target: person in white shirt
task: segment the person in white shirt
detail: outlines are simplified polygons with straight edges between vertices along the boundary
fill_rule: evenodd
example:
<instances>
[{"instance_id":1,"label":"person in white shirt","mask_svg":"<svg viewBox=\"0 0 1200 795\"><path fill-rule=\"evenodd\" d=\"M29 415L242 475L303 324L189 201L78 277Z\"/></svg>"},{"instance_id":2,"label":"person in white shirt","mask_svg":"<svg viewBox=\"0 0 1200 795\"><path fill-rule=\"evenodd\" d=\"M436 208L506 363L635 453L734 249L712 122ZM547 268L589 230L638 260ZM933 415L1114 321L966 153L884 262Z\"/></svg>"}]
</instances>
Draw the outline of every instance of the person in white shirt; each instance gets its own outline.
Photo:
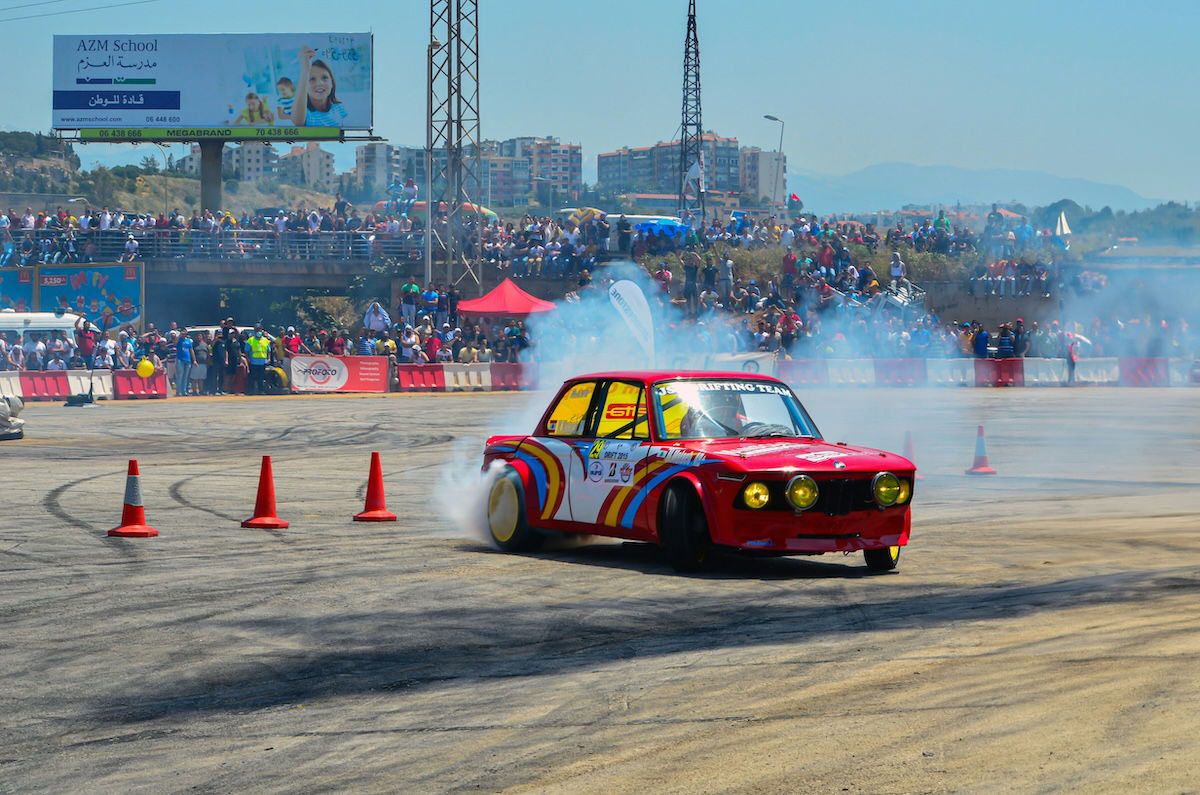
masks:
<instances>
[{"instance_id":1,"label":"person in white shirt","mask_svg":"<svg viewBox=\"0 0 1200 795\"><path fill-rule=\"evenodd\" d=\"M46 369L52 371L65 371L67 368L67 364L61 352L56 351L51 359L47 364Z\"/></svg>"},{"instance_id":2,"label":"person in white shirt","mask_svg":"<svg viewBox=\"0 0 1200 795\"><path fill-rule=\"evenodd\" d=\"M128 237L124 247L124 253L120 259L121 262L133 262L136 258L139 252L139 244L131 233Z\"/></svg>"},{"instance_id":3,"label":"person in white shirt","mask_svg":"<svg viewBox=\"0 0 1200 795\"><path fill-rule=\"evenodd\" d=\"M80 231L87 231L92 227L93 219L86 211L78 217L77 221Z\"/></svg>"},{"instance_id":4,"label":"person in white shirt","mask_svg":"<svg viewBox=\"0 0 1200 795\"><path fill-rule=\"evenodd\" d=\"M36 223L36 219L31 208L27 208L26 212L22 217L21 222L23 230L34 230Z\"/></svg>"},{"instance_id":5,"label":"person in white shirt","mask_svg":"<svg viewBox=\"0 0 1200 795\"><path fill-rule=\"evenodd\" d=\"M109 212L107 208L103 208L102 212L99 217L99 227L100 231L107 231L112 228L113 217Z\"/></svg>"}]
</instances>

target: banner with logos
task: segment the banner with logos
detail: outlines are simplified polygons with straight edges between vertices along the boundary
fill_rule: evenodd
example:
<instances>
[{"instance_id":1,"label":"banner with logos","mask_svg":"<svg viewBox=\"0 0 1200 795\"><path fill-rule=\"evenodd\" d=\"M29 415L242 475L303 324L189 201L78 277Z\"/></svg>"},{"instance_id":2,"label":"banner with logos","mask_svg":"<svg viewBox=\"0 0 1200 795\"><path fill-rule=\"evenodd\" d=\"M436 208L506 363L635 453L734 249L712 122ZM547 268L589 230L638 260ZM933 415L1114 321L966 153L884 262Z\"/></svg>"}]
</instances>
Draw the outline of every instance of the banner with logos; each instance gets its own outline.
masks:
<instances>
[{"instance_id":1,"label":"banner with logos","mask_svg":"<svg viewBox=\"0 0 1200 795\"><path fill-rule=\"evenodd\" d=\"M389 388L388 358L383 356L323 356L297 355L290 358L290 374L293 390L303 392L387 392Z\"/></svg>"}]
</instances>

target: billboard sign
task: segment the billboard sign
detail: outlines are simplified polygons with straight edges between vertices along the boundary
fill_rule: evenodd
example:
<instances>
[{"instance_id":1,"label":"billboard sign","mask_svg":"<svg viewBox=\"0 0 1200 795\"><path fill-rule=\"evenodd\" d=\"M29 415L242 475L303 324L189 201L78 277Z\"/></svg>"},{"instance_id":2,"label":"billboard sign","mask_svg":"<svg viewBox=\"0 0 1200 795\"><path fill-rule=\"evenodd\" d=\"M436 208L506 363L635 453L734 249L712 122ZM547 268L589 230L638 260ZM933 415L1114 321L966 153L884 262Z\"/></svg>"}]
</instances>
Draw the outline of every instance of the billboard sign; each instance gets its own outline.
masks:
<instances>
[{"instance_id":1,"label":"billboard sign","mask_svg":"<svg viewBox=\"0 0 1200 795\"><path fill-rule=\"evenodd\" d=\"M0 310L11 309L17 312L29 312L34 311L34 268L25 267L21 268L0 268Z\"/></svg>"},{"instance_id":2,"label":"billboard sign","mask_svg":"<svg viewBox=\"0 0 1200 795\"><path fill-rule=\"evenodd\" d=\"M143 271L141 263L105 265L82 264L39 266L37 270L38 293L37 302L39 311L51 312L59 309L83 315L105 331L127 323L139 323L143 313Z\"/></svg>"},{"instance_id":3,"label":"billboard sign","mask_svg":"<svg viewBox=\"0 0 1200 795\"><path fill-rule=\"evenodd\" d=\"M102 130L95 140L135 140L219 138L243 139L338 137L343 130L369 130L373 125L372 38L370 34L320 34L181 34L138 36L55 35L54 40L52 126L58 130Z\"/></svg>"}]
</instances>

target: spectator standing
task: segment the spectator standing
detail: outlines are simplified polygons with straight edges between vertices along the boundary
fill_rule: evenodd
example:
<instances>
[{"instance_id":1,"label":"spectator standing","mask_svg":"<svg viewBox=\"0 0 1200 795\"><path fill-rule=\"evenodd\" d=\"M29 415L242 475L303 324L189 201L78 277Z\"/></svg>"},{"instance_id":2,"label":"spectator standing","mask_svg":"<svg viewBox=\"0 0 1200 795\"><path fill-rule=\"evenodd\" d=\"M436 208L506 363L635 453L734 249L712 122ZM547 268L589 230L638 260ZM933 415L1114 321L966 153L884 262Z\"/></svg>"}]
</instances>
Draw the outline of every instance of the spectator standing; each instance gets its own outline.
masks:
<instances>
[{"instance_id":1,"label":"spectator standing","mask_svg":"<svg viewBox=\"0 0 1200 795\"><path fill-rule=\"evenodd\" d=\"M265 336L261 326L256 326L253 335L245 342L245 351L247 355L249 366L248 386L247 394L266 394L266 368L269 364L271 343Z\"/></svg>"},{"instance_id":2,"label":"spectator standing","mask_svg":"<svg viewBox=\"0 0 1200 795\"><path fill-rule=\"evenodd\" d=\"M190 375L192 395L198 395L205 394L212 349L208 339L207 332L202 332L198 340L194 342L192 351L193 361Z\"/></svg>"},{"instance_id":3,"label":"spectator standing","mask_svg":"<svg viewBox=\"0 0 1200 795\"><path fill-rule=\"evenodd\" d=\"M194 342L184 327L180 332L175 349L175 357L176 395L181 397L190 395L190 376L193 363Z\"/></svg>"}]
</instances>

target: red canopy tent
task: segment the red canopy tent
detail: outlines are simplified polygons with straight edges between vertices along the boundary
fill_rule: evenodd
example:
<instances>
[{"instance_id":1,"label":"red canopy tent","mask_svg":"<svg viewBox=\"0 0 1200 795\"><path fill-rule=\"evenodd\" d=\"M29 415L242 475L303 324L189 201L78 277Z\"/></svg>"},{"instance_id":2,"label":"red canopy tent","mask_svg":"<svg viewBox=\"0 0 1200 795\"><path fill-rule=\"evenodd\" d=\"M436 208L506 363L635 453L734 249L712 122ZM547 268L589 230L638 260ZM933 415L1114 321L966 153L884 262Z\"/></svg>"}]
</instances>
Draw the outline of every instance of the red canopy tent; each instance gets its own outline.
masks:
<instances>
[{"instance_id":1,"label":"red canopy tent","mask_svg":"<svg viewBox=\"0 0 1200 795\"><path fill-rule=\"evenodd\" d=\"M458 314L498 317L526 317L531 314L550 311L557 308L554 303L537 298L524 291L508 277L501 284L480 298L460 301L457 308Z\"/></svg>"}]
</instances>

